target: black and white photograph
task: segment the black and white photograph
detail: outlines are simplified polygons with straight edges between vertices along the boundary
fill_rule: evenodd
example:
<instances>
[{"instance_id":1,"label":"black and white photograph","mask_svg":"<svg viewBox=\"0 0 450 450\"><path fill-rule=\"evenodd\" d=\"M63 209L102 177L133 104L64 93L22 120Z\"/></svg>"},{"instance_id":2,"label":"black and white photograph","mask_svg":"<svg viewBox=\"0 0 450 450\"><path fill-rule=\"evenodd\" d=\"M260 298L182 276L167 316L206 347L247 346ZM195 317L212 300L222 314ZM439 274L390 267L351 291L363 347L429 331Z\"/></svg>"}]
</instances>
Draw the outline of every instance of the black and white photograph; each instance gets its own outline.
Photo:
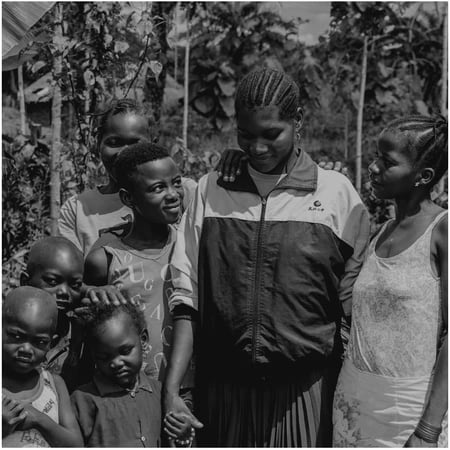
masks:
<instances>
[{"instance_id":1,"label":"black and white photograph","mask_svg":"<svg viewBox=\"0 0 450 450\"><path fill-rule=\"evenodd\" d=\"M2 1L2 447L113 448L120 447L293 448L448 447L448 2L336 1L218 2Z\"/></svg>"}]
</instances>

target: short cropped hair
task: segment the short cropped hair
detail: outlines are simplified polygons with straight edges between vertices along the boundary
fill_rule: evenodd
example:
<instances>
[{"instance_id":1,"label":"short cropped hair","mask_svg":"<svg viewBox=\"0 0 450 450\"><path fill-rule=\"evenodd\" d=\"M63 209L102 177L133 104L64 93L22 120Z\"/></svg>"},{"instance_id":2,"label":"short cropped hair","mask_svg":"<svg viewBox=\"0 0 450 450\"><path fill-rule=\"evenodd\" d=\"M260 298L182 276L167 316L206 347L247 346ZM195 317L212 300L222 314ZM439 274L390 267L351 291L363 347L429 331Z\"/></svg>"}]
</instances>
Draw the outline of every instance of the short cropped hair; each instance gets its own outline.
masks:
<instances>
[{"instance_id":1,"label":"short cropped hair","mask_svg":"<svg viewBox=\"0 0 450 450\"><path fill-rule=\"evenodd\" d=\"M168 150L160 145L146 141L140 141L123 149L116 158L115 165L117 180L119 187L127 189L132 189L133 174L138 166L147 162L153 161L170 157Z\"/></svg>"}]
</instances>

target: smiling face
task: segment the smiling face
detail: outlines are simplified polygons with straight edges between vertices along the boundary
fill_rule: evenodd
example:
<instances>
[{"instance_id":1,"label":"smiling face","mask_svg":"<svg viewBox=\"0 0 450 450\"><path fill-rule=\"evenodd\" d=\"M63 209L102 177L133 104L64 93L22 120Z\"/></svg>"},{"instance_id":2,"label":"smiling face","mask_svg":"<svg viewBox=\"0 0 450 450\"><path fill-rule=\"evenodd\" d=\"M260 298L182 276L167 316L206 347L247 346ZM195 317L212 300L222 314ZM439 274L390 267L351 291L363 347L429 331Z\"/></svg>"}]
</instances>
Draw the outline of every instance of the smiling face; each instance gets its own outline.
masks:
<instances>
[{"instance_id":1,"label":"smiling face","mask_svg":"<svg viewBox=\"0 0 450 450\"><path fill-rule=\"evenodd\" d=\"M121 189L121 195L125 203L132 208L136 215L138 214L149 222L161 224L169 224L176 223L181 214L182 202L184 194L180 171L171 157L167 157L160 159L151 161L138 165L133 173L130 190Z\"/></svg>"},{"instance_id":2,"label":"smiling face","mask_svg":"<svg viewBox=\"0 0 450 450\"><path fill-rule=\"evenodd\" d=\"M10 375L15 375L19 376L29 373L38 367L44 360L47 352L49 351L56 325L57 315L56 306L53 298L44 302L37 301L33 298L28 299L16 298L9 302L7 307L8 311L3 313L2 330L2 354L3 370L7 371Z\"/></svg>"},{"instance_id":3,"label":"smiling face","mask_svg":"<svg viewBox=\"0 0 450 450\"><path fill-rule=\"evenodd\" d=\"M387 131L381 134L378 141L378 147L377 158L369 165L369 174L372 191L379 198L386 199L390 199L402 197L409 195L413 189L415 182L419 179L420 172L414 165L411 155L406 151L408 144L407 137L399 134Z\"/></svg>"},{"instance_id":4,"label":"smiling face","mask_svg":"<svg viewBox=\"0 0 450 450\"><path fill-rule=\"evenodd\" d=\"M92 340L92 349L95 362L98 369L104 376L118 385L124 388L132 388L135 382L142 365L143 353L148 344L148 334L146 329L139 335L135 325L129 315L125 313L119 313L119 314L107 320L96 330Z\"/></svg>"},{"instance_id":5,"label":"smiling face","mask_svg":"<svg viewBox=\"0 0 450 450\"><path fill-rule=\"evenodd\" d=\"M76 303L80 300L83 276L83 259L81 254L73 251L68 246L52 246L51 248L47 248L45 252L35 256L37 260L33 264L32 270L27 281L28 285L45 290L56 298L57 304L59 309L65 312L73 308Z\"/></svg>"},{"instance_id":6,"label":"smiling face","mask_svg":"<svg viewBox=\"0 0 450 450\"><path fill-rule=\"evenodd\" d=\"M253 109L241 108L237 111L238 141L239 146L248 154L251 166L256 170L263 173L273 174L282 173L285 165L294 147L295 120L284 120L280 119L279 110L278 106L267 106Z\"/></svg>"},{"instance_id":7,"label":"smiling face","mask_svg":"<svg viewBox=\"0 0 450 450\"><path fill-rule=\"evenodd\" d=\"M117 156L120 151L127 146L131 145L143 140L148 140L150 136L150 129L146 118L140 115L133 113L118 113L107 120L104 131L99 144L100 157L109 175L114 179L116 179L114 175L114 163Z\"/></svg>"}]
</instances>

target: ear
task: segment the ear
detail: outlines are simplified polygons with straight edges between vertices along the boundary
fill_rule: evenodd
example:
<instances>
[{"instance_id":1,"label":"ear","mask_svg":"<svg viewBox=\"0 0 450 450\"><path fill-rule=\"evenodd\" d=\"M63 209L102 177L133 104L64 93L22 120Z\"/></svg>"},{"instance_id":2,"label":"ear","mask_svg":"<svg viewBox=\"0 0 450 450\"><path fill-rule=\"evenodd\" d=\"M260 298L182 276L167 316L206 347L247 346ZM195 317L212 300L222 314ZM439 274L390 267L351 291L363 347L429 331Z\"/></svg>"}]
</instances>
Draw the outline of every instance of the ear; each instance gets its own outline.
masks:
<instances>
[{"instance_id":1,"label":"ear","mask_svg":"<svg viewBox=\"0 0 450 450\"><path fill-rule=\"evenodd\" d=\"M149 342L149 337L148 330L146 329L144 329L141 333L140 337L141 341L142 348L143 350L147 350Z\"/></svg>"},{"instance_id":2,"label":"ear","mask_svg":"<svg viewBox=\"0 0 450 450\"><path fill-rule=\"evenodd\" d=\"M133 201L132 196L128 190L124 188L121 188L119 192L120 200L121 198L122 203L132 209L133 209L134 202Z\"/></svg>"},{"instance_id":3,"label":"ear","mask_svg":"<svg viewBox=\"0 0 450 450\"><path fill-rule=\"evenodd\" d=\"M50 346L52 348L56 345L60 337L58 334L54 334L52 337L52 338Z\"/></svg>"},{"instance_id":4,"label":"ear","mask_svg":"<svg viewBox=\"0 0 450 450\"><path fill-rule=\"evenodd\" d=\"M303 125L304 116L304 112L302 108L300 106L298 109L297 107L295 118L296 128L296 132L299 132L301 129Z\"/></svg>"},{"instance_id":5,"label":"ear","mask_svg":"<svg viewBox=\"0 0 450 450\"><path fill-rule=\"evenodd\" d=\"M419 183L422 185L427 185L430 183L431 183L435 176L435 172L434 169L430 168L425 168L421 170L420 174L420 178Z\"/></svg>"},{"instance_id":6,"label":"ear","mask_svg":"<svg viewBox=\"0 0 450 450\"><path fill-rule=\"evenodd\" d=\"M29 284L30 277L27 271L22 271L20 274L20 285L23 286L28 286Z\"/></svg>"}]
</instances>

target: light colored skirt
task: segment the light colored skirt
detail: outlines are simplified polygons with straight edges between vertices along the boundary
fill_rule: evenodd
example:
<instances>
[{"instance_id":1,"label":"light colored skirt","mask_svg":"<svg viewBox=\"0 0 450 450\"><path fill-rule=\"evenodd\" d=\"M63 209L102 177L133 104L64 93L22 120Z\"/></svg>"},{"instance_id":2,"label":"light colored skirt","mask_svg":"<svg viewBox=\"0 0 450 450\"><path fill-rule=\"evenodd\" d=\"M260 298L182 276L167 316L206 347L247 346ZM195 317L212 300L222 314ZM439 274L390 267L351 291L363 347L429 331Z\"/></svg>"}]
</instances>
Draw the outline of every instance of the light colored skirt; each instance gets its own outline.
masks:
<instances>
[{"instance_id":1,"label":"light colored skirt","mask_svg":"<svg viewBox=\"0 0 450 450\"><path fill-rule=\"evenodd\" d=\"M361 371L354 366L350 360L346 357L339 377L334 397L333 410L333 447L402 447L413 432L422 414L426 397L430 382L430 377L412 377L404 378L388 377ZM440 447L447 447L447 415L446 415L438 445Z\"/></svg>"}]
</instances>

